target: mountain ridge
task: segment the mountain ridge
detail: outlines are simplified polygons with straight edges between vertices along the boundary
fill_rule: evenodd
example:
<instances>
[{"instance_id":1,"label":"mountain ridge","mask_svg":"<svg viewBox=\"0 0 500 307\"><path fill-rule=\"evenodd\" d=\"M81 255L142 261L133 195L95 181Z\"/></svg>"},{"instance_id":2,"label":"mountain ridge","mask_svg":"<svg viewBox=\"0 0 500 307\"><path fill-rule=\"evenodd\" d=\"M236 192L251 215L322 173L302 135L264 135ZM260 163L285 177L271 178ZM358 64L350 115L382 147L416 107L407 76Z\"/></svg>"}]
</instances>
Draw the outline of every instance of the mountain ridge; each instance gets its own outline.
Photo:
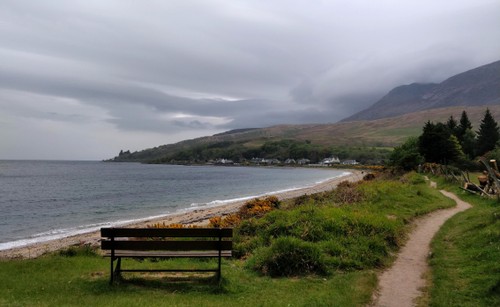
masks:
<instances>
[{"instance_id":1,"label":"mountain ridge","mask_svg":"<svg viewBox=\"0 0 500 307\"><path fill-rule=\"evenodd\" d=\"M440 83L414 83L407 85L402 85L394 88L378 101L366 109L361 111L342 120L342 122L365 120L371 120L395 116L424 110L454 106L469 106L492 105L500 104L500 61L496 61L452 76Z\"/></svg>"}]
</instances>

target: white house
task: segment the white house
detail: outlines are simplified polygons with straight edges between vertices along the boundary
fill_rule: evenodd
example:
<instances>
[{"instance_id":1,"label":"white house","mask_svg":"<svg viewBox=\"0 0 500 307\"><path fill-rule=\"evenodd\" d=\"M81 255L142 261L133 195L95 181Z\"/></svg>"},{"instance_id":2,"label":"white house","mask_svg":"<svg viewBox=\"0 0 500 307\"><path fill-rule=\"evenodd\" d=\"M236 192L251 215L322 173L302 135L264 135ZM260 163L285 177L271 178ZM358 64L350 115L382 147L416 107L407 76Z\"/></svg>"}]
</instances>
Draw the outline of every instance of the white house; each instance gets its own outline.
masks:
<instances>
[{"instance_id":1,"label":"white house","mask_svg":"<svg viewBox=\"0 0 500 307\"><path fill-rule=\"evenodd\" d=\"M301 159L296 162L300 165L306 165L310 163L310 160L308 159Z\"/></svg>"},{"instance_id":2,"label":"white house","mask_svg":"<svg viewBox=\"0 0 500 307\"><path fill-rule=\"evenodd\" d=\"M345 160L341 162L343 163L341 164L346 165L357 165L360 163L355 160Z\"/></svg>"},{"instance_id":3,"label":"white house","mask_svg":"<svg viewBox=\"0 0 500 307\"><path fill-rule=\"evenodd\" d=\"M322 165L327 165L340 164L340 161L338 157L332 157L334 156L327 158L323 159L320 163Z\"/></svg>"}]
</instances>

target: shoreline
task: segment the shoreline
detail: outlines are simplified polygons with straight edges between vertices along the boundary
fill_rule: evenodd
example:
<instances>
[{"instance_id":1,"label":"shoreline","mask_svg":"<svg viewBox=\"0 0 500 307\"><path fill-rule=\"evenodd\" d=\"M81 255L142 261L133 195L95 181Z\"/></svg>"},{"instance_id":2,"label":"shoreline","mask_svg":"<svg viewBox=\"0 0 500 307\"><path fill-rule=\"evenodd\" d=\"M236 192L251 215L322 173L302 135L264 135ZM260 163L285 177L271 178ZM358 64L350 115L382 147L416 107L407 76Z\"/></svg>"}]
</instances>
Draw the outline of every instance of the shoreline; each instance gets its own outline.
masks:
<instances>
[{"instance_id":1,"label":"shoreline","mask_svg":"<svg viewBox=\"0 0 500 307\"><path fill-rule=\"evenodd\" d=\"M35 258L49 252L55 251L75 245L89 244L92 245L98 245L101 238L100 231L95 231L54 240L36 243L28 245L0 251L0 259L29 258ZM248 200L242 200L228 203L217 206L192 210L192 211L177 213L163 217L150 219L139 222L129 224L121 226L134 228L145 227L151 224L161 223L170 224L176 223L181 224L206 225L211 217L218 216L223 216L238 211L241 206L245 204ZM344 170L351 173L347 175L333 178L309 187L306 187L279 193L271 193L267 195L277 196L279 200L293 199L302 195L311 194L327 191L333 189L341 182L346 180L353 182L362 180L364 172L359 170Z\"/></svg>"}]
</instances>

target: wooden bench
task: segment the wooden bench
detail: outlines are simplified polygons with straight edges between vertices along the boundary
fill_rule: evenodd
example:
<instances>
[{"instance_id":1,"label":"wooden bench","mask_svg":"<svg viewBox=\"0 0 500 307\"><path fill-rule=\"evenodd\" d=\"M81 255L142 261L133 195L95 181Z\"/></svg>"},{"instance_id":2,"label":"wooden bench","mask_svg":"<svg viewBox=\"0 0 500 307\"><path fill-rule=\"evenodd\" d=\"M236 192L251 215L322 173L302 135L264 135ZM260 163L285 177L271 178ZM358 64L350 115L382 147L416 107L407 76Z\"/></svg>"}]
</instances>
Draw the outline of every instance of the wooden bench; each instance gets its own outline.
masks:
<instances>
[{"instance_id":1,"label":"wooden bench","mask_svg":"<svg viewBox=\"0 0 500 307\"><path fill-rule=\"evenodd\" d=\"M106 252L105 256L110 257L111 260L110 283L113 283L114 277L120 277L122 272L215 272L219 282L221 277L221 261L222 257L232 257L232 228L101 228L101 248ZM218 267L211 269L162 269L156 270L134 269L121 269L121 258L218 258ZM116 260L116 266L113 265Z\"/></svg>"}]
</instances>

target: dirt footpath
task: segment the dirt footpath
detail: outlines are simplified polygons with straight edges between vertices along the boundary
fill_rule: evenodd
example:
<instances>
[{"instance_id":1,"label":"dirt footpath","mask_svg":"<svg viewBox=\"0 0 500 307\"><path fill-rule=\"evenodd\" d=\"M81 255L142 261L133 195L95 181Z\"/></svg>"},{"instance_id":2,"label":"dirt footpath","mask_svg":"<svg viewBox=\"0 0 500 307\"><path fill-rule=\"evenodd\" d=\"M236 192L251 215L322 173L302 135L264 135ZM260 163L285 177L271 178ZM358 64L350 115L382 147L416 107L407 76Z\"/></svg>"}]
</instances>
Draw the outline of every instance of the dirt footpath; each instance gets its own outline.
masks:
<instances>
[{"instance_id":1,"label":"dirt footpath","mask_svg":"<svg viewBox=\"0 0 500 307\"><path fill-rule=\"evenodd\" d=\"M465 210L471 207L471 205L462 201L454 194L441 190L440 192L446 196L456 201L457 206L452 208L440 210L429 214L419 219L415 223L415 228L410 234L408 242L401 250L396 260L391 268L381 274L379 281L379 290L376 296L374 306L396 307L415 306L414 300L421 295L421 289L427 285L423 275L428 269L427 258L430 251L430 243L434 235L444 223L448 219L457 213Z\"/></svg>"}]
</instances>

